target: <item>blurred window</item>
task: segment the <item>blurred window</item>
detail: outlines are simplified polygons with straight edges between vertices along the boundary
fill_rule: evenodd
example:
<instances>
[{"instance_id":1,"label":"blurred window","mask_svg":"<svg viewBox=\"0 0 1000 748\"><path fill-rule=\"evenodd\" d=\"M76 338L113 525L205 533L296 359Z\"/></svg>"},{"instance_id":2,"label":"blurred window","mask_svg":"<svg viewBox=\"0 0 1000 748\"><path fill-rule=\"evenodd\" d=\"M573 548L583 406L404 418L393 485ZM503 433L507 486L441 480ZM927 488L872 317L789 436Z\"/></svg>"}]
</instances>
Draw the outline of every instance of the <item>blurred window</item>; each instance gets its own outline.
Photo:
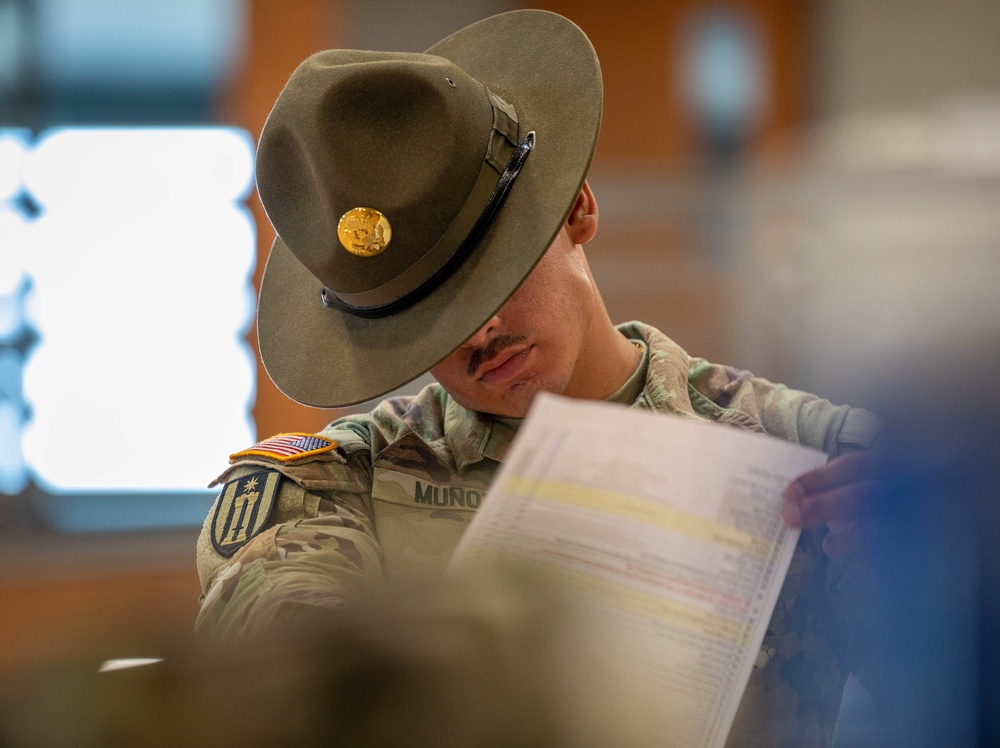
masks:
<instances>
[{"instance_id":1,"label":"blurred window","mask_svg":"<svg viewBox=\"0 0 1000 748\"><path fill-rule=\"evenodd\" d=\"M253 357L245 339L252 318L253 300L250 278L255 264L255 229L244 201L252 182L253 146L248 134L235 128L66 128L47 130L34 139L25 131L0 132L0 492L19 493L32 481L47 495L90 496L115 517L100 518L82 501L52 503L62 508L53 523L75 526L187 523L204 517L207 481L218 471L218 458L255 438L250 412L256 384ZM149 492L187 495L152 511L121 500Z\"/></svg>"}]
</instances>

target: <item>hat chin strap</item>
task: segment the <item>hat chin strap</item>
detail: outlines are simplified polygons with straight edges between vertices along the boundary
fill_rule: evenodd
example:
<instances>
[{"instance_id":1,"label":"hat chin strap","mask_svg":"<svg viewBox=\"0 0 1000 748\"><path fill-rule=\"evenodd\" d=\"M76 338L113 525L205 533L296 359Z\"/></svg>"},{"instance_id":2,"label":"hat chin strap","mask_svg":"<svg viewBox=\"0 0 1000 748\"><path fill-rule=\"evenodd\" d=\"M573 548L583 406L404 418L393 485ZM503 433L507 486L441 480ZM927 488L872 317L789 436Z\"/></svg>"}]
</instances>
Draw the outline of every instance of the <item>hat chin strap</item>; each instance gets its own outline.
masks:
<instances>
[{"instance_id":1,"label":"hat chin strap","mask_svg":"<svg viewBox=\"0 0 1000 748\"><path fill-rule=\"evenodd\" d=\"M415 288L390 302L371 306L359 306L347 302L344 297L351 297L352 301L367 294L339 294L324 286L320 293L324 306L335 308L358 317L369 318L381 318L395 314L411 306L428 295L452 275L478 244L489 229L535 143L535 131L530 131L510 155L503 172L496 183L490 196L471 229L456 249L440 267ZM389 283L375 291L380 291L393 284ZM484 173L488 166L488 162L484 166Z\"/></svg>"}]
</instances>

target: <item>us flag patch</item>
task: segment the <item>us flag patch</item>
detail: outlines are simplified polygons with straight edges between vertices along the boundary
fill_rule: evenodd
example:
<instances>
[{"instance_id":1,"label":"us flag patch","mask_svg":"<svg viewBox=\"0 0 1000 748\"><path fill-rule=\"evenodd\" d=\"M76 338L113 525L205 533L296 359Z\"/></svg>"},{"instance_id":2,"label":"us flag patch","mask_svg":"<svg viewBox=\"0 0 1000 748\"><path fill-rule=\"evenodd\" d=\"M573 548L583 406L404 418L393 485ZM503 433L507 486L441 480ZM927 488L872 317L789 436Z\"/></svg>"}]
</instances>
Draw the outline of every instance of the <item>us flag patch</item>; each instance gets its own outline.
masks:
<instances>
[{"instance_id":1,"label":"us flag patch","mask_svg":"<svg viewBox=\"0 0 1000 748\"><path fill-rule=\"evenodd\" d=\"M302 433L282 433L264 440L245 450L240 451L230 455L230 460L248 456L261 456L285 462L297 460L309 456L331 451L339 446L337 442L319 435Z\"/></svg>"}]
</instances>

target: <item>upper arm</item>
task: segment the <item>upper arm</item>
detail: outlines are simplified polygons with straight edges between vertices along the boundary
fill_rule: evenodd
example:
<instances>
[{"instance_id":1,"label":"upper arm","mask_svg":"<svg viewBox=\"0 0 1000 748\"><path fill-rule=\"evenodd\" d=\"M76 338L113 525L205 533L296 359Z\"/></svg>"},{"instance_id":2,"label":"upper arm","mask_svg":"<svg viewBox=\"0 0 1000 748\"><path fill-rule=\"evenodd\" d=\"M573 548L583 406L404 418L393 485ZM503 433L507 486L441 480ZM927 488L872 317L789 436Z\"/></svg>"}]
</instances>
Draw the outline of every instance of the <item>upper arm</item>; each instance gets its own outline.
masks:
<instances>
[{"instance_id":1,"label":"upper arm","mask_svg":"<svg viewBox=\"0 0 1000 748\"><path fill-rule=\"evenodd\" d=\"M225 474L226 481L203 526L197 545L197 564L202 587L201 609L196 626L200 631L234 637L258 631L297 611L322 615L382 578L382 560L371 513L370 485L362 465L345 461L316 466L262 465L258 462L238 464ZM242 491L248 476L257 476L261 485L268 476L278 481L273 496L262 496L269 514L255 523L239 519L233 498L236 489Z\"/></svg>"}]
</instances>

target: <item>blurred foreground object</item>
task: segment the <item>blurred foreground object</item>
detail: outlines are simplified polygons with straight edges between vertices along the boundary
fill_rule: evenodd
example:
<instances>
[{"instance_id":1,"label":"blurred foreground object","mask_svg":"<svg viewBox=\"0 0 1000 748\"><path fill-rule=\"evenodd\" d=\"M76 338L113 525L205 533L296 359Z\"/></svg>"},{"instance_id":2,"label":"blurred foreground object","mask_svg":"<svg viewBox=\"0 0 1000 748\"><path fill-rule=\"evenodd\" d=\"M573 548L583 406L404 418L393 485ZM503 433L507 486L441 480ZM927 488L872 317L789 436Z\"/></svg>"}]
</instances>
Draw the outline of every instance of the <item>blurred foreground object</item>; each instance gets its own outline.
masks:
<instances>
[{"instance_id":1,"label":"blurred foreground object","mask_svg":"<svg viewBox=\"0 0 1000 748\"><path fill-rule=\"evenodd\" d=\"M266 636L239 650L201 649L173 653L160 663L98 674L99 662L83 662L29 671L10 680L0 695L0 744L14 748L106 748L116 746L272 746L276 745L415 746L638 746L643 714L652 707L629 689L612 657L589 638L576 610L526 573L512 572L472 583L456 580L369 602L328 621L313 621L293 639L285 628L280 638Z\"/></svg>"},{"instance_id":2,"label":"blurred foreground object","mask_svg":"<svg viewBox=\"0 0 1000 748\"><path fill-rule=\"evenodd\" d=\"M876 543L869 551L871 593L880 613L872 622L872 660L881 661L882 671L863 674L881 708L863 745L894 746L971 746L1000 744L1000 587L1000 549L995 539L1000 526L1000 401L995 384L1000 372L1000 336L976 334L920 346L883 358L870 397L887 423L884 475L875 503Z\"/></svg>"}]
</instances>

